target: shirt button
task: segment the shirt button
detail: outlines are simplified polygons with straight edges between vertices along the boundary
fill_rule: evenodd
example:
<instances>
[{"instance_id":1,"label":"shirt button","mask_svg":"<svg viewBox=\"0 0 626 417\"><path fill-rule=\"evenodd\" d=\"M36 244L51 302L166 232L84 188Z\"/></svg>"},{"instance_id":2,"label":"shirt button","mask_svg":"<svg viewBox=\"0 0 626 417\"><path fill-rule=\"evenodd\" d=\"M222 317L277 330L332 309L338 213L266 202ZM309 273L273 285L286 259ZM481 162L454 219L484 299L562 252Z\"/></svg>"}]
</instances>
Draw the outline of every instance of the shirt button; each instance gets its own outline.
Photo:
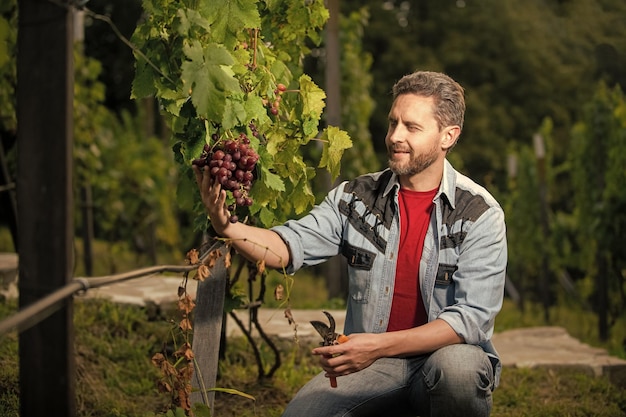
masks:
<instances>
[{"instance_id":1,"label":"shirt button","mask_svg":"<svg viewBox=\"0 0 626 417\"><path fill-rule=\"evenodd\" d=\"M387 287L389 286L385 287L385 294L388 295L389 293L389 287Z\"/></svg>"}]
</instances>

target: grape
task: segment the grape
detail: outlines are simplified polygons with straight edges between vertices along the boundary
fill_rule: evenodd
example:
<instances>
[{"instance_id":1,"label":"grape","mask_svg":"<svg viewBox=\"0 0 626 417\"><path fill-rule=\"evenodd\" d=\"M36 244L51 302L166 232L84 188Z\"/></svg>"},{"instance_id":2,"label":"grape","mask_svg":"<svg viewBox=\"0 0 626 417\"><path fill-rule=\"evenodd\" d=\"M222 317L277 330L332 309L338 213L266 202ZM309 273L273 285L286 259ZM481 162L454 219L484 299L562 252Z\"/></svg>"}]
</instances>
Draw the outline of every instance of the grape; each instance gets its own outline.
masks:
<instances>
[{"instance_id":1,"label":"grape","mask_svg":"<svg viewBox=\"0 0 626 417\"><path fill-rule=\"evenodd\" d=\"M214 160L224 160L225 155L224 151L220 150L218 150L213 153L212 158Z\"/></svg>"},{"instance_id":2,"label":"grape","mask_svg":"<svg viewBox=\"0 0 626 417\"><path fill-rule=\"evenodd\" d=\"M200 168L204 167L206 164L206 159L202 158L197 158L192 161L192 163Z\"/></svg>"},{"instance_id":3,"label":"grape","mask_svg":"<svg viewBox=\"0 0 626 417\"><path fill-rule=\"evenodd\" d=\"M253 204L253 200L249 195L254 177L254 173L259 156L250 144L250 140L245 132L241 132L236 138L220 139L220 135L214 133L211 137L215 142L213 146L205 145L201 156L193 160L191 164L201 168L209 166L209 173L235 200L227 207L230 213L229 221L233 223L239 222L239 218L236 213L238 207L248 207ZM258 137L259 135L255 124L251 122L248 126L253 136Z\"/></svg>"}]
</instances>

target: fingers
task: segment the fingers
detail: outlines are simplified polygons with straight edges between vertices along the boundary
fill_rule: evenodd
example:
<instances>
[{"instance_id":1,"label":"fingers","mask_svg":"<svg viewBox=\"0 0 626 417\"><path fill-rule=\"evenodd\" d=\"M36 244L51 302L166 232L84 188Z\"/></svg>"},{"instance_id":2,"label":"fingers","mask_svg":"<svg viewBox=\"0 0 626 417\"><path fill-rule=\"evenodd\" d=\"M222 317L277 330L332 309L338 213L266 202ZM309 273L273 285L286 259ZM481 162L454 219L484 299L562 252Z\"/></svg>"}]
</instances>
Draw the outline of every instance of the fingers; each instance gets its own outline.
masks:
<instances>
[{"instance_id":1,"label":"fingers","mask_svg":"<svg viewBox=\"0 0 626 417\"><path fill-rule=\"evenodd\" d=\"M345 349L343 346L337 345L329 345L331 346L326 346L318 347L312 350L312 354L331 357L343 354L345 353Z\"/></svg>"},{"instance_id":2,"label":"fingers","mask_svg":"<svg viewBox=\"0 0 626 417\"><path fill-rule=\"evenodd\" d=\"M202 200L210 211L212 206L218 206L219 208L221 194L224 194L222 199L221 204L225 204L225 193L221 193L221 186L215 179L215 182L209 173L208 167L198 168L197 166L193 166L194 175L201 194Z\"/></svg>"},{"instance_id":3,"label":"fingers","mask_svg":"<svg viewBox=\"0 0 626 417\"><path fill-rule=\"evenodd\" d=\"M339 375L342 368L345 368L345 364L344 364L342 359L339 359L337 355L332 355L324 354L320 356L319 363L322 368L326 372L330 375Z\"/></svg>"},{"instance_id":4,"label":"fingers","mask_svg":"<svg viewBox=\"0 0 626 417\"><path fill-rule=\"evenodd\" d=\"M198 186L201 186L203 178L203 174L206 169L205 168L204 166L202 170L197 166L196 165L192 165L192 170L194 171L196 182Z\"/></svg>"}]
</instances>

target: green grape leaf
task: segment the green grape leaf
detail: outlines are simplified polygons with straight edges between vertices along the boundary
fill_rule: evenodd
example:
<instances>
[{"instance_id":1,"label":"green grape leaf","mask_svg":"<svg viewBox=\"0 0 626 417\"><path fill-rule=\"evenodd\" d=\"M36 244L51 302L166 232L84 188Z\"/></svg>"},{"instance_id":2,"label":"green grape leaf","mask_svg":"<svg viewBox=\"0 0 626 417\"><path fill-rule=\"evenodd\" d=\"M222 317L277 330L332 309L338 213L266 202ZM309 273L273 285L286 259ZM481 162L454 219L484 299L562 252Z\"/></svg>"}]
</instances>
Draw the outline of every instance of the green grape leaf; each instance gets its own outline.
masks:
<instances>
[{"instance_id":1,"label":"green grape leaf","mask_svg":"<svg viewBox=\"0 0 626 417\"><path fill-rule=\"evenodd\" d=\"M278 60L274 60L271 64L271 69L270 67L271 72L274 76L277 82L281 82L287 85L290 83L293 77L291 73L288 68L283 61Z\"/></svg>"},{"instance_id":2,"label":"green grape leaf","mask_svg":"<svg viewBox=\"0 0 626 417\"><path fill-rule=\"evenodd\" d=\"M244 104L245 110L249 120L256 120L257 126L262 126L268 123L271 123L271 119L268 117L266 108L263 104L261 97L254 95L248 95Z\"/></svg>"},{"instance_id":3,"label":"green grape leaf","mask_svg":"<svg viewBox=\"0 0 626 417\"><path fill-rule=\"evenodd\" d=\"M156 90L154 86L154 71L143 58L137 57L135 66L136 66L135 76L132 83L131 92L131 99L138 99L154 95Z\"/></svg>"},{"instance_id":4,"label":"green grape leaf","mask_svg":"<svg viewBox=\"0 0 626 417\"><path fill-rule=\"evenodd\" d=\"M244 124L246 120L247 116L243 95L242 93L230 96L230 100L226 101L224 113L222 120L222 127L225 129L231 129L236 126Z\"/></svg>"},{"instance_id":5,"label":"green grape leaf","mask_svg":"<svg viewBox=\"0 0 626 417\"><path fill-rule=\"evenodd\" d=\"M303 118L302 125L302 131L305 138L305 142L308 142L309 138L315 137L318 133L319 119L309 118Z\"/></svg>"},{"instance_id":6,"label":"green grape leaf","mask_svg":"<svg viewBox=\"0 0 626 417\"><path fill-rule=\"evenodd\" d=\"M265 166L261 166L261 171L262 175L261 176L263 183L270 189L275 190L281 192L285 191L285 186L281 178L267 169Z\"/></svg>"},{"instance_id":7,"label":"green grape leaf","mask_svg":"<svg viewBox=\"0 0 626 417\"><path fill-rule=\"evenodd\" d=\"M207 19L211 25L213 38L216 42L221 43L229 47L233 47L236 43L236 34L241 32L245 29L261 27L261 21L257 6L257 0L212 0L209 7L204 8L208 14Z\"/></svg>"},{"instance_id":8,"label":"green grape leaf","mask_svg":"<svg viewBox=\"0 0 626 417\"><path fill-rule=\"evenodd\" d=\"M182 8L177 11L177 15L179 18L179 24L177 28L177 32L181 35L186 36L189 32L193 26L198 26L204 29L208 32L212 30L209 22L204 18L201 15L198 11L191 9L186 9Z\"/></svg>"},{"instance_id":9,"label":"green grape leaf","mask_svg":"<svg viewBox=\"0 0 626 417\"><path fill-rule=\"evenodd\" d=\"M175 116L180 116L180 111L185 103L189 100L189 96L179 90L168 90L164 89L159 93L163 101L162 103L166 111L171 114Z\"/></svg>"},{"instance_id":10,"label":"green grape leaf","mask_svg":"<svg viewBox=\"0 0 626 417\"><path fill-rule=\"evenodd\" d=\"M319 166L321 168L326 167L331 176L333 181L339 176L341 159L344 151L352 146L352 142L348 134L344 131L334 126L329 126L323 131L322 138L325 141Z\"/></svg>"},{"instance_id":11,"label":"green grape leaf","mask_svg":"<svg viewBox=\"0 0 626 417\"><path fill-rule=\"evenodd\" d=\"M289 199L293 205L293 208L296 214L300 214L306 211L307 209L315 204L315 197L310 185L309 180L306 176L302 176L299 183L294 185L294 189L289 198Z\"/></svg>"},{"instance_id":12,"label":"green grape leaf","mask_svg":"<svg viewBox=\"0 0 626 417\"><path fill-rule=\"evenodd\" d=\"M240 91L239 82L234 78L229 66L234 64L234 60L227 50L221 44L209 43L204 50L199 41L195 40L184 46L184 53L189 60L182 63L182 78L184 83L191 91L192 101L197 110L198 116L211 120L221 120L224 114L226 98L234 92Z\"/></svg>"},{"instance_id":13,"label":"green grape leaf","mask_svg":"<svg viewBox=\"0 0 626 417\"><path fill-rule=\"evenodd\" d=\"M273 224L275 220L275 216L273 212L270 210L264 207L262 207L259 212L259 218L261 222L262 222L264 226L269 227Z\"/></svg>"},{"instance_id":14,"label":"green grape leaf","mask_svg":"<svg viewBox=\"0 0 626 417\"><path fill-rule=\"evenodd\" d=\"M302 100L303 106L302 112L304 116L310 117L315 119L319 119L325 106L324 100L326 96L325 92L316 85L308 75L303 75L299 78L300 90L300 95Z\"/></svg>"},{"instance_id":15,"label":"green grape leaf","mask_svg":"<svg viewBox=\"0 0 626 417\"><path fill-rule=\"evenodd\" d=\"M268 154L274 156L278 154L281 149L282 145L287 139L283 131L268 131L266 134L266 138L267 142L264 149Z\"/></svg>"}]
</instances>

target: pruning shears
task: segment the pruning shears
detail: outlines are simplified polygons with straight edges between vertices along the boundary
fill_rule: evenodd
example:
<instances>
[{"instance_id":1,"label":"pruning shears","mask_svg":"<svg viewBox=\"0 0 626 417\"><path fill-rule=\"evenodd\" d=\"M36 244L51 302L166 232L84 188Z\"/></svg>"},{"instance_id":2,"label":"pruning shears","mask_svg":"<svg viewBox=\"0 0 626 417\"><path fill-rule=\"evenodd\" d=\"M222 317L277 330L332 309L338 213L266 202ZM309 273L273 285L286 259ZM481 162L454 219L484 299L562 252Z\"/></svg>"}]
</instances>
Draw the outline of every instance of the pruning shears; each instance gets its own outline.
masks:
<instances>
[{"instance_id":1,"label":"pruning shears","mask_svg":"<svg viewBox=\"0 0 626 417\"><path fill-rule=\"evenodd\" d=\"M327 311L323 311L329 322L329 326L323 322L314 320L310 322L311 324L320 335L322 338L322 342L320 342L320 346L327 346L336 345L344 342L348 340L348 337L342 334L335 333L336 324L335 320L331 314ZM336 377L330 377L330 383L331 387L336 388L337 384Z\"/></svg>"}]
</instances>

